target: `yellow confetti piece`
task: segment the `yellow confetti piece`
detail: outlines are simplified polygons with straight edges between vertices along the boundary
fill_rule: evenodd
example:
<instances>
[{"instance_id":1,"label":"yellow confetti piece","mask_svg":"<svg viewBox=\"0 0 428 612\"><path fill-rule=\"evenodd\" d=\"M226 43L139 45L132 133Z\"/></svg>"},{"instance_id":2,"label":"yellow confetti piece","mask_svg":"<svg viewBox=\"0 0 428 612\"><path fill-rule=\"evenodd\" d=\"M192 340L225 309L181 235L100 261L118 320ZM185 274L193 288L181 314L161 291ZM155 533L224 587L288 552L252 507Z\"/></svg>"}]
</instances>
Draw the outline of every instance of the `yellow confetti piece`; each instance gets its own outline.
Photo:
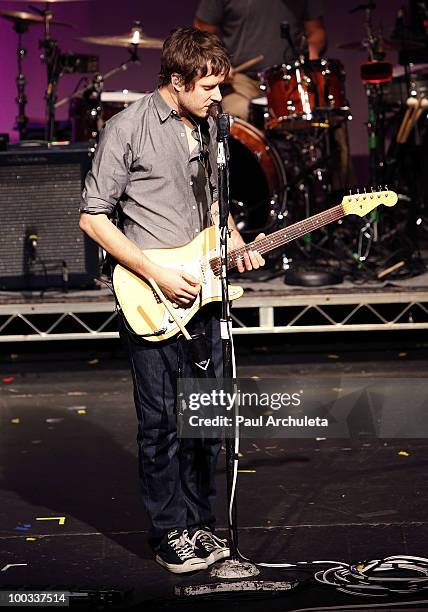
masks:
<instances>
[{"instance_id":1,"label":"yellow confetti piece","mask_svg":"<svg viewBox=\"0 0 428 612\"><path fill-rule=\"evenodd\" d=\"M93 359L88 361L87 363L91 365L94 365L99 363L99 359L95 358Z\"/></svg>"},{"instance_id":2,"label":"yellow confetti piece","mask_svg":"<svg viewBox=\"0 0 428 612\"><path fill-rule=\"evenodd\" d=\"M260 378L261 377L254 375L256 376L251 376L251 379L255 380L259 380Z\"/></svg>"},{"instance_id":3,"label":"yellow confetti piece","mask_svg":"<svg viewBox=\"0 0 428 612\"><path fill-rule=\"evenodd\" d=\"M18 418L13 418L15 419L11 419L11 423L15 424L19 424L20 423L20 419Z\"/></svg>"},{"instance_id":4,"label":"yellow confetti piece","mask_svg":"<svg viewBox=\"0 0 428 612\"><path fill-rule=\"evenodd\" d=\"M10 353L10 359L12 360L16 360L18 358L18 354L16 354L12 353L11 355Z\"/></svg>"},{"instance_id":5,"label":"yellow confetti piece","mask_svg":"<svg viewBox=\"0 0 428 612\"><path fill-rule=\"evenodd\" d=\"M36 541L36 538L31 537L27 537L26 539L25 537L25 541Z\"/></svg>"},{"instance_id":6,"label":"yellow confetti piece","mask_svg":"<svg viewBox=\"0 0 428 612\"><path fill-rule=\"evenodd\" d=\"M77 409L77 414L86 414L86 409L79 409L78 411Z\"/></svg>"},{"instance_id":7,"label":"yellow confetti piece","mask_svg":"<svg viewBox=\"0 0 428 612\"><path fill-rule=\"evenodd\" d=\"M326 356L330 359L339 359L339 355L333 354L329 354Z\"/></svg>"},{"instance_id":8,"label":"yellow confetti piece","mask_svg":"<svg viewBox=\"0 0 428 612\"><path fill-rule=\"evenodd\" d=\"M411 456L409 455L411 454L406 451L399 451L398 454L399 456L403 456L406 457Z\"/></svg>"},{"instance_id":9,"label":"yellow confetti piece","mask_svg":"<svg viewBox=\"0 0 428 612\"><path fill-rule=\"evenodd\" d=\"M47 521L51 520L58 521L59 525L64 525L66 517L39 517L35 519L38 521Z\"/></svg>"},{"instance_id":10,"label":"yellow confetti piece","mask_svg":"<svg viewBox=\"0 0 428 612\"><path fill-rule=\"evenodd\" d=\"M256 473L256 470L238 470L239 473Z\"/></svg>"},{"instance_id":11,"label":"yellow confetti piece","mask_svg":"<svg viewBox=\"0 0 428 612\"><path fill-rule=\"evenodd\" d=\"M400 357L404 357L407 356L407 352L401 352L397 355Z\"/></svg>"}]
</instances>

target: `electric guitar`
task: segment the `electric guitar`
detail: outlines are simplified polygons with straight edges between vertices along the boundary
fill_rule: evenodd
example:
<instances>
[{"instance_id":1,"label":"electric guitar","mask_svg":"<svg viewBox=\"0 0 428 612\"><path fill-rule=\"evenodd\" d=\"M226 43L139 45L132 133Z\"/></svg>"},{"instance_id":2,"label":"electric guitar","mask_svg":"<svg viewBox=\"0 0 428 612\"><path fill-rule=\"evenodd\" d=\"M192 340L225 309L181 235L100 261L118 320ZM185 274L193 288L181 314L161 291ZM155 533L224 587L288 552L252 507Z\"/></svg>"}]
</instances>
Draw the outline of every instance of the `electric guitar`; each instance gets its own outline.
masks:
<instances>
[{"instance_id":1,"label":"electric guitar","mask_svg":"<svg viewBox=\"0 0 428 612\"><path fill-rule=\"evenodd\" d=\"M158 265L188 272L201 281L201 290L192 305L188 307L181 307L170 302L176 316L184 326L204 305L221 300L220 265L218 231L215 225L204 230L194 239L184 246L173 248L143 250L144 254ZM175 321L150 284L126 268L117 264L113 274L113 288L119 305L130 328L137 334L152 342L158 342L172 337L180 331ZM245 246L228 252L227 257L228 270L234 268L246 250L256 250L263 254L286 244L306 234L351 214L363 217L380 204L392 206L397 202L397 194L391 191L379 191L345 196L340 204L287 227L274 232ZM234 300L243 295L243 288L236 286L229 286L229 299Z\"/></svg>"}]
</instances>

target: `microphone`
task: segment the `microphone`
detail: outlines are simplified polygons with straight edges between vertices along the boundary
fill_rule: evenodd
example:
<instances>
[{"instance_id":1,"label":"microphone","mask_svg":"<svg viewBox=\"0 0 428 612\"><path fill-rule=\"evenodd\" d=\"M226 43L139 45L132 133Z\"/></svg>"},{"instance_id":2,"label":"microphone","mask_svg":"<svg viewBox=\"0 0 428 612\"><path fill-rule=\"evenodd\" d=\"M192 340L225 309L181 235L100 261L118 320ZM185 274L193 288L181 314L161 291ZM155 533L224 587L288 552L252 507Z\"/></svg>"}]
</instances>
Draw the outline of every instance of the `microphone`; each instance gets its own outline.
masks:
<instances>
[{"instance_id":1,"label":"microphone","mask_svg":"<svg viewBox=\"0 0 428 612\"><path fill-rule=\"evenodd\" d=\"M228 113L223 112L221 104L217 102L212 102L208 110L208 114L216 121L217 127L217 142L224 142L228 137L230 128L229 117Z\"/></svg>"},{"instance_id":2,"label":"microphone","mask_svg":"<svg viewBox=\"0 0 428 612\"><path fill-rule=\"evenodd\" d=\"M219 115L224 112L223 111L222 107L219 102L212 102L208 109L208 113L213 119L217 120Z\"/></svg>"}]
</instances>

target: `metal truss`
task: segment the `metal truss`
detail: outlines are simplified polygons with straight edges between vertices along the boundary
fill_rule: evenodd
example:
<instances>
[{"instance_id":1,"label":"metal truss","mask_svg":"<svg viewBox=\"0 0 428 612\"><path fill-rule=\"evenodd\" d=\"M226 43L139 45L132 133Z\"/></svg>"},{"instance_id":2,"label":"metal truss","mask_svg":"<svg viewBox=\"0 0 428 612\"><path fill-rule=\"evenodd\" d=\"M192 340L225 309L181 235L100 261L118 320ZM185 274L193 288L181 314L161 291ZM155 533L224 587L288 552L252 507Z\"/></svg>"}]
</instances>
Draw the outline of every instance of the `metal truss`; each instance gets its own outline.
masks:
<instances>
[{"instance_id":1,"label":"metal truss","mask_svg":"<svg viewBox=\"0 0 428 612\"><path fill-rule=\"evenodd\" d=\"M428 329L428 289L407 291L386 291L350 293L326 293L265 295L261 292L242 298L232 304L233 334L287 333L347 331L363 331L413 329ZM114 300L98 301L94 299L69 303L59 301L46 303L12 303L0 305L0 342L55 340L72 340L118 338Z\"/></svg>"}]
</instances>

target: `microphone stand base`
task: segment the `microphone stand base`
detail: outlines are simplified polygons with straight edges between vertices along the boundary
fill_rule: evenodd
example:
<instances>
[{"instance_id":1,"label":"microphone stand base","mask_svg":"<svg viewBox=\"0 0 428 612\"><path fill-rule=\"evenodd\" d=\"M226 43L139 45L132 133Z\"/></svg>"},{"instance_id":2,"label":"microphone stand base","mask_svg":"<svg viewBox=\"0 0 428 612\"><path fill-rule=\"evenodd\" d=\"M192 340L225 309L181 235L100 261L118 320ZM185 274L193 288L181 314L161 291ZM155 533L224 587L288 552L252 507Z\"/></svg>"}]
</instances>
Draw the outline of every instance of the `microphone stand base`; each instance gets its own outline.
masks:
<instances>
[{"instance_id":1,"label":"microphone stand base","mask_svg":"<svg viewBox=\"0 0 428 612\"><path fill-rule=\"evenodd\" d=\"M277 592L277 593L290 591L300 584L299 582L250 580L239 580L241 581L219 582L215 582L196 585L180 586L176 586L173 593L178 597L190 597L212 595L224 593L251 592L257 593L264 592Z\"/></svg>"},{"instance_id":2,"label":"microphone stand base","mask_svg":"<svg viewBox=\"0 0 428 612\"><path fill-rule=\"evenodd\" d=\"M228 579L244 578L259 575L260 571L255 565L250 562L244 561L237 559L228 559L223 562L213 567L210 572L210 576L215 578Z\"/></svg>"}]
</instances>

